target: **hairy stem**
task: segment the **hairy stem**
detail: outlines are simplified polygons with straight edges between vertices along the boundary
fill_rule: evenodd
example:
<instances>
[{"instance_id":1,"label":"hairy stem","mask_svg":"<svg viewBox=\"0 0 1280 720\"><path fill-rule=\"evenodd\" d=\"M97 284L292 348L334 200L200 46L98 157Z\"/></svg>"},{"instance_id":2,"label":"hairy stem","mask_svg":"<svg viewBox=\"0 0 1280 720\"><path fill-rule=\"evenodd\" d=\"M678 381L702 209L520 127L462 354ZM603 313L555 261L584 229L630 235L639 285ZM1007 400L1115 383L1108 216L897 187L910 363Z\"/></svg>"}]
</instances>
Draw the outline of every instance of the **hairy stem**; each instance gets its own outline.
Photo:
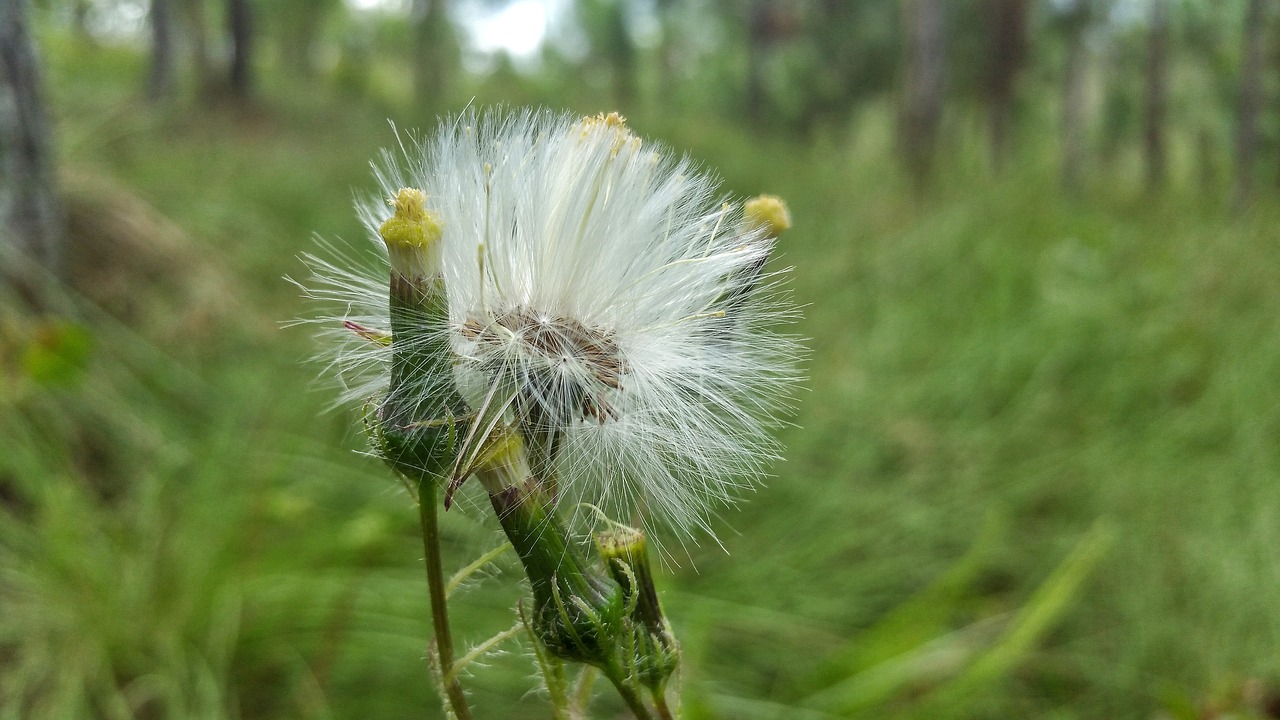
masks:
<instances>
[{"instance_id":1,"label":"hairy stem","mask_svg":"<svg viewBox=\"0 0 1280 720\"><path fill-rule=\"evenodd\" d=\"M572 720L583 720L587 717L586 713L591 697L591 690L597 673L594 667L584 665L581 670L573 698L573 703L571 713Z\"/></svg>"},{"instance_id":2,"label":"hairy stem","mask_svg":"<svg viewBox=\"0 0 1280 720\"><path fill-rule=\"evenodd\" d=\"M544 681L550 700L552 720L575 720L568 698L564 663L552 655L548 649L541 643L529 617L525 612L523 600L518 606L519 620L532 641L532 646L539 669L543 675Z\"/></svg>"},{"instance_id":3,"label":"hairy stem","mask_svg":"<svg viewBox=\"0 0 1280 720\"><path fill-rule=\"evenodd\" d=\"M418 499L430 600L438 657L448 702L457 720L471 720L471 714L461 683L454 673L454 651L448 618L444 578L442 568L435 483L429 479L422 479L418 485Z\"/></svg>"},{"instance_id":4,"label":"hairy stem","mask_svg":"<svg viewBox=\"0 0 1280 720\"><path fill-rule=\"evenodd\" d=\"M609 678L622 698L637 720L654 720L652 715L640 696L633 687L629 686L616 677L614 673L605 673Z\"/></svg>"},{"instance_id":5,"label":"hairy stem","mask_svg":"<svg viewBox=\"0 0 1280 720\"><path fill-rule=\"evenodd\" d=\"M656 709L660 720L674 720L674 716L671 711L667 703L665 695L661 694L655 694L654 697Z\"/></svg>"}]
</instances>

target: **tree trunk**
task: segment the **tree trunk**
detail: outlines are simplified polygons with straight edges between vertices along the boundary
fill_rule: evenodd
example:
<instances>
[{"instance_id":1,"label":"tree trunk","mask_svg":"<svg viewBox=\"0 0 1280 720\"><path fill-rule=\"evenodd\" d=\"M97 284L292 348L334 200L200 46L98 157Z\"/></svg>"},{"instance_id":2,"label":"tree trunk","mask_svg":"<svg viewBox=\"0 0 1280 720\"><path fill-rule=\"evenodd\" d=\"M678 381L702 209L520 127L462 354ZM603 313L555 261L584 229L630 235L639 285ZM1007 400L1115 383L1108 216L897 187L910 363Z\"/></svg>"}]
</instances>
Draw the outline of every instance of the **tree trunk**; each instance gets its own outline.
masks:
<instances>
[{"instance_id":1,"label":"tree trunk","mask_svg":"<svg viewBox=\"0 0 1280 720\"><path fill-rule=\"evenodd\" d=\"M147 96L150 101L157 101L172 94L174 77L172 19L172 11L171 0L152 0L149 16L152 38L152 53L147 85Z\"/></svg>"},{"instance_id":2,"label":"tree trunk","mask_svg":"<svg viewBox=\"0 0 1280 720\"><path fill-rule=\"evenodd\" d=\"M1211 130L1207 125L1202 123L1196 134L1196 141L1198 173L1201 192L1206 196L1212 196L1221 190L1220 153Z\"/></svg>"},{"instance_id":3,"label":"tree trunk","mask_svg":"<svg viewBox=\"0 0 1280 720\"><path fill-rule=\"evenodd\" d=\"M253 20L248 0L228 0L228 26L231 42L231 61L229 71L230 90L233 96L243 99L251 95L253 88L252 65L253 31Z\"/></svg>"},{"instance_id":4,"label":"tree trunk","mask_svg":"<svg viewBox=\"0 0 1280 720\"><path fill-rule=\"evenodd\" d=\"M747 9L746 43L745 50L747 57L743 99L746 118L751 125L758 130L767 126L767 102L764 78L766 46L768 42L769 14L769 0L754 0Z\"/></svg>"},{"instance_id":5,"label":"tree trunk","mask_svg":"<svg viewBox=\"0 0 1280 720\"><path fill-rule=\"evenodd\" d=\"M656 11L661 27L662 37L658 52L659 81L657 91L658 106L674 110L678 101L679 73L679 49L675 40L677 20L673 17L676 11L676 3L671 0L656 0Z\"/></svg>"},{"instance_id":6,"label":"tree trunk","mask_svg":"<svg viewBox=\"0 0 1280 720\"><path fill-rule=\"evenodd\" d=\"M606 46L605 51L611 68L614 92L614 101L619 108L626 109L631 107L636 94L635 86L636 78L636 51L631 38L626 16L626 3L614 0L607 7Z\"/></svg>"},{"instance_id":7,"label":"tree trunk","mask_svg":"<svg viewBox=\"0 0 1280 720\"><path fill-rule=\"evenodd\" d=\"M90 0L74 0L72 11L72 24L74 32L78 41L86 41L90 38L90 34L88 30L88 18L91 8L91 4Z\"/></svg>"},{"instance_id":8,"label":"tree trunk","mask_svg":"<svg viewBox=\"0 0 1280 720\"><path fill-rule=\"evenodd\" d=\"M1252 199L1258 138L1258 116L1260 111L1262 94L1263 34L1265 19L1263 0L1249 0L1244 29L1244 49L1236 133L1236 170L1234 202L1237 209L1242 208Z\"/></svg>"},{"instance_id":9,"label":"tree trunk","mask_svg":"<svg viewBox=\"0 0 1280 720\"><path fill-rule=\"evenodd\" d=\"M43 105L37 58L25 19L25 0L0 0L0 274L27 299L38 303L44 285L41 268L55 278L61 277L64 258L65 235L63 211L57 194L50 124Z\"/></svg>"},{"instance_id":10,"label":"tree trunk","mask_svg":"<svg viewBox=\"0 0 1280 720\"><path fill-rule=\"evenodd\" d=\"M413 45L415 97L419 106L429 111L446 103L452 69L452 53L453 41L449 20L447 0L414 0L413 15Z\"/></svg>"},{"instance_id":11,"label":"tree trunk","mask_svg":"<svg viewBox=\"0 0 1280 720\"><path fill-rule=\"evenodd\" d=\"M1010 154L1010 130L1012 119L1015 84L1026 59L1028 6L1026 0L989 0L987 6L987 26L990 30L987 76L987 95L990 147L993 167L998 171L1003 170Z\"/></svg>"},{"instance_id":12,"label":"tree trunk","mask_svg":"<svg viewBox=\"0 0 1280 720\"><path fill-rule=\"evenodd\" d=\"M1067 31L1067 55L1063 81L1061 129L1062 133L1062 183L1066 192L1074 194L1080 189L1084 156L1085 108L1085 76L1087 53L1084 38L1087 25L1086 17L1071 18Z\"/></svg>"},{"instance_id":13,"label":"tree trunk","mask_svg":"<svg viewBox=\"0 0 1280 720\"><path fill-rule=\"evenodd\" d=\"M195 73L198 90L200 95L206 98L213 96L216 84L209 53L208 30L205 9L205 0L182 0L185 18L184 18L190 45L191 60Z\"/></svg>"},{"instance_id":14,"label":"tree trunk","mask_svg":"<svg viewBox=\"0 0 1280 720\"><path fill-rule=\"evenodd\" d=\"M932 172L935 148L942 115L945 79L944 21L942 0L905 0L902 6L905 44L903 92L900 120L899 143L907 169L918 191L923 191Z\"/></svg>"},{"instance_id":15,"label":"tree trunk","mask_svg":"<svg viewBox=\"0 0 1280 720\"><path fill-rule=\"evenodd\" d=\"M315 56L318 38L335 6L333 0L274 0L282 5L278 12L285 16L286 24L277 32L282 64L293 76L303 79L312 79L316 72Z\"/></svg>"},{"instance_id":16,"label":"tree trunk","mask_svg":"<svg viewBox=\"0 0 1280 720\"><path fill-rule=\"evenodd\" d=\"M1148 192L1156 192L1165 185L1167 172L1166 164L1165 119L1167 101L1168 41L1167 0L1150 0L1150 20L1147 59L1145 73L1144 149L1145 153L1146 181Z\"/></svg>"}]
</instances>

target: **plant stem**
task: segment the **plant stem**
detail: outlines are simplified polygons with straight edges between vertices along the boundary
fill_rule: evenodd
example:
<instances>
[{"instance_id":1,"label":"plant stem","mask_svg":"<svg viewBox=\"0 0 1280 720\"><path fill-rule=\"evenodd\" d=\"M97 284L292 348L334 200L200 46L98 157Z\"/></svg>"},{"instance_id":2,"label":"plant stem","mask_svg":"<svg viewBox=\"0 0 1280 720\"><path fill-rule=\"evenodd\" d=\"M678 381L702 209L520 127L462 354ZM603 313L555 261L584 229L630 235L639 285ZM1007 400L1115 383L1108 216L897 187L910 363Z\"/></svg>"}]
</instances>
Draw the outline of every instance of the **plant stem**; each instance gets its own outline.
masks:
<instances>
[{"instance_id":1,"label":"plant stem","mask_svg":"<svg viewBox=\"0 0 1280 720\"><path fill-rule=\"evenodd\" d=\"M438 656L448 702L457 720L471 720L471 714L460 681L453 673L454 653L448 617L441 557L435 483L431 478L424 478L418 482L418 499L430 600Z\"/></svg>"},{"instance_id":2,"label":"plant stem","mask_svg":"<svg viewBox=\"0 0 1280 720\"><path fill-rule=\"evenodd\" d=\"M668 705L664 694L654 694L655 709L656 709L660 720L675 720Z\"/></svg>"},{"instance_id":3,"label":"plant stem","mask_svg":"<svg viewBox=\"0 0 1280 720\"><path fill-rule=\"evenodd\" d=\"M552 720L576 720L568 695L563 662L551 655L550 651L540 642L521 601L517 607L520 621L531 640L533 650L539 669L543 675L550 702Z\"/></svg>"},{"instance_id":4,"label":"plant stem","mask_svg":"<svg viewBox=\"0 0 1280 720\"><path fill-rule=\"evenodd\" d=\"M584 665L581 670L573 698L571 717L575 720L582 720L586 717L586 713L591 697L591 689L596 676L596 671L594 667Z\"/></svg>"},{"instance_id":5,"label":"plant stem","mask_svg":"<svg viewBox=\"0 0 1280 720\"><path fill-rule=\"evenodd\" d=\"M638 720L653 720L653 716L645 705L638 693L632 688L628 686L614 677L615 673L605 672L606 676L611 680L619 694L623 699L636 718Z\"/></svg>"}]
</instances>

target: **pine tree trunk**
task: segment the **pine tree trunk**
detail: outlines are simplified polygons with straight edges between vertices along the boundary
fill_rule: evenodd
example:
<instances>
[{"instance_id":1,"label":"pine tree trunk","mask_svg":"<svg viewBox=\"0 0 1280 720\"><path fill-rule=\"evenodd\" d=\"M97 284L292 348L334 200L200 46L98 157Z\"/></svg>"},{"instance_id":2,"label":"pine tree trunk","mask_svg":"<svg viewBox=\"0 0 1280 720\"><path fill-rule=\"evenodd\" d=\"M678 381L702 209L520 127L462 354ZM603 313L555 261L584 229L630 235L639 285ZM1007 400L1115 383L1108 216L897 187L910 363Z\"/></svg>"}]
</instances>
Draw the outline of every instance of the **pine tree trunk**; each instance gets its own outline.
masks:
<instances>
[{"instance_id":1,"label":"pine tree trunk","mask_svg":"<svg viewBox=\"0 0 1280 720\"><path fill-rule=\"evenodd\" d=\"M1085 22L1083 17L1072 21L1072 25L1068 28L1066 64L1063 81L1061 130L1062 134L1062 184L1067 193L1076 193L1080 189L1084 156L1085 110L1085 76L1087 53L1084 41Z\"/></svg>"},{"instance_id":2,"label":"pine tree trunk","mask_svg":"<svg viewBox=\"0 0 1280 720\"><path fill-rule=\"evenodd\" d=\"M746 75L744 79L743 96L745 116L754 129L760 130L768 125L768 110L764 77L766 48L768 41L769 9L767 0L756 0L747 7L746 28Z\"/></svg>"},{"instance_id":3,"label":"pine tree trunk","mask_svg":"<svg viewBox=\"0 0 1280 720\"><path fill-rule=\"evenodd\" d=\"M656 9L662 31L661 42L658 51L659 82L657 89L657 98L659 106L674 109L678 100L679 74L676 21L673 17L676 11L676 4L671 0L656 0Z\"/></svg>"},{"instance_id":4,"label":"pine tree trunk","mask_svg":"<svg viewBox=\"0 0 1280 720\"><path fill-rule=\"evenodd\" d=\"M324 9L318 9L295 11L298 17L291 17L287 27L281 30L279 35L282 60L285 67L293 76L303 79L311 79L315 74L314 53L316 36L323 21Z\"/></svg>"},{"instance_id":5,"label":"pine tree trunk","mask_svg":"<svg viewBox=\"0 0 1280 720\"><path fill-rule=\"evenodd\" d=\"M1147 190L1154 193L1165 185L1167 172L1166 163L1165 118L1167 101L1168 43L1167 0L1150 0L1150 20L1145 80L1144 141Z\"/></svg>"},{"instance_id":6,"label":"pine tree trunk","mask_svg":"<svg viewBox=\"0 0 1280 720\"><path fill-rule=\"evenodd\" d=\"M607 28L608 46L606 51L612 71L614 94L614 100L618 107L625 109L632 107L636 92L636 51L630 35L630 31L627 23L625 2L612 2L608 7L608 24Z\"/></svg>"},{"instance_id":7,"label":"pine tree trunk","mask_svg":"<svg viewBox=\"0 0 1280 720\"><path fill-rule=\"evenodd\" d=\"M990 148L993 166L998 172L1004 169L1010 154L1010 130L1012 122L1015 83L1025 61L1027 44L1027 23L1028 7L1025 0L989 0L987 7L987 25L990 30L988 50L989 54L987 73L987 95Z\"/></svg>"},{"instance_id":8,"label":"pine tree trunk","mask_svg":"<svg viewBox=\"0 0 1280 720\"><path fill-rule=\"evenodd\" d=\"M90 0L74 0L72 7L72 25L77 41L89 41L91 37L88 28L88 16L93 5Z\"/></svg>"},{"instance_id":9,"label":"pine tree trunk","mask_svg":"<svg viewBox=\"0 0 1280 720\"><path fill-rule=\"evenodd\" d=\"M1263 34L1265 20L1263 0L1249 0L1244 29L1244 49L1236 133L1236 169L1234 203L1238 210L1247 205L1252 198L1255 172L1255 159L1258 142L1258 117L1261 107L1262 96Z\"/></svg>"},{"instance_id":10,"label":"pine tree trunk","mask_svg":"<svg viewBox=\"0 0 1280 720\"><path fill-rule=\"evenodd\" d=\"M1 275L29 300L37 302L44 284L41 269L56 279L62 274L65 240L63 211L57 194L50 124L44 109L38 61L25 18L25 0L0 0L0 267Z\"/></svg>"},{"instance_id":11,"label":"pine tree trunk","mask_svg":"<svg viewBox=\"0 0 1280 720\"><path fill-rule=\"evenodd\" d=\"M152 0L149 16L152 39L152 52L147 84L147 96L149 100L156 101L167 97L172 93L174 78L172 19L172 11L171 0Z\"/></svg>"},{"instance_id":12,"label":"pine tree trunk","mask_svg":"<svg viewBox=\"0 0 1280 720\"><path fill-rule=\"evenodd\" d=\"M251 95L253 88L252 65L253 31L253 20L248 0L228 0L228 28L231 40L231 61L229 71L230 90L233 96L243 99Z\"/></svg>"},{"instance_id":13,"label":"pine tree trunk","mask_svg":"<svg viewBox=\"0 0 1280 720\"><path fill-rule=\"evenodd\" d=\"M942 115L945 80L944 21L942 0L905 0L902 6L905 39L904 81L899 133L899 142L906 166L918 192L924 189L932 172L935 148Z\"/></svg>"},{"instance_id":14,"label":"pine tree trunk","mask_svg":"<svg viewBox=\"0 0 1280 720\"><path fill-rule=\"evenodd\" d=\"M419 107L429 111L447 103L448 84L452 69L451 55L453 40L449 24L447 0L414 0L413 17L413 64L415 95Z\"/></svg>"},{"instance_id":15,"label":"pine tree trunk","mask_svg":"<svg viewBox=\"0 0 1280 720\"><path fill-rule=\"evenodd\" d=\"M195 72L197 86L200 96L207 98L213 95L216 85L209 53L208 30L205 9L205 0L183 0L184 18L190 45L191 62Z\"/></svg>"}]
</instances>

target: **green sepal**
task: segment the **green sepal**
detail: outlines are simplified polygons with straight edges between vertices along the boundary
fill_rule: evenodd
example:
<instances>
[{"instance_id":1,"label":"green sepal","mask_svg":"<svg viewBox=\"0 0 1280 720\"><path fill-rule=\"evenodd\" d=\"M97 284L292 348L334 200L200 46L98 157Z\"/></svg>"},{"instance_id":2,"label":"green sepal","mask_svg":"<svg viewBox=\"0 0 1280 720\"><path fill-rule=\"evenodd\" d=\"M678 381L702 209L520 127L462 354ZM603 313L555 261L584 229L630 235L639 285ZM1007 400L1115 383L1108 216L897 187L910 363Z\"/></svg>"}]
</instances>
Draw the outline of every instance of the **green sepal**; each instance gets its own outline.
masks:
<instances>
[{"instance_id":1,"label":"green sepal","mask_svg":"<svg viewBox=\"0 0 1280 720\"><path fill-rule=\"evenodd\" d=\"M436 420L419 421L401 425L390 422L383 417L383 411L388 407L385 402L377 413L368 419L368 427L375 450L388 466L405 477L418 481L428 480L439 483L443 481L454 462L460 434L466 428L452 417Z\"/></svg>"},{"instance_id":2,"label":"green sepal","mask_svg":"<svg viewBox=\"0 0 1280 720\"><path fill-rule=\"evenodd\" d=\"M653 632L646 626L637 622L630 616L624 619L623 629L618 644L617 665L623 678L632 678L656 697L662 696L670 679L679 667L680 659L679 646L668 624L664 622L664 626L659 632Z\"/></svg>"},{"instance_id":3,"label":"green sepal","mask_svg":"<svg viewBox=\"0 0 1280 720\"><path fill-rule=\"evenodd\" d=\"M393 271L390 278L389 300L391 328L391 377L388 391L368 421L373 447L387 464L399 473L416 481L441 482L454 463L461 433L465 433L461 418L466 414L465 403L452 386L438 387L441 378L451 378L453 360L447 339L447 315L443 285L439 278L407 278Z\"/></svg>"}]
</instances>

